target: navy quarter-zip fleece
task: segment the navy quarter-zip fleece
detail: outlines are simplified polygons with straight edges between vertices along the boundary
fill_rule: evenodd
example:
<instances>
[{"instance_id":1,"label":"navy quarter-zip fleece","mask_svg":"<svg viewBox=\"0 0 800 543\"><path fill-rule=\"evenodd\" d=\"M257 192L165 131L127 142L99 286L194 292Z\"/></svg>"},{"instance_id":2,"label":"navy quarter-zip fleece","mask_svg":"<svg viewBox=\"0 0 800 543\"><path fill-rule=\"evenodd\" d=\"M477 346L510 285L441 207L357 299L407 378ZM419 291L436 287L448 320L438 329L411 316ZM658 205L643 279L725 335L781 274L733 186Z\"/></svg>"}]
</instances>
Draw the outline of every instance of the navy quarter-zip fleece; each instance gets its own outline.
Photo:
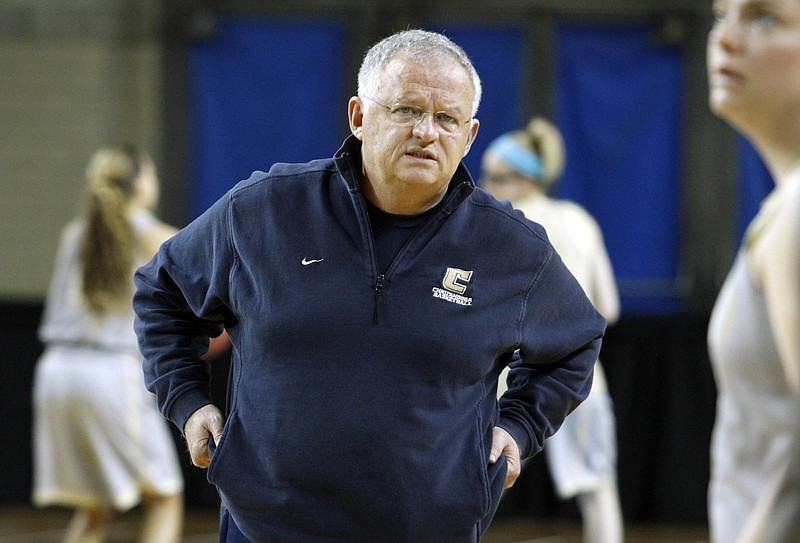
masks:
<instances>
[{"instance_id":1,"label":"navy quarter-zip fleece","mask_svg":"<svg viewBox=\"0 0 800 543\"><path fill-rule=\"evenodd\" d=\"M192 412L210 402L208 365L200 360L210 336L225 326L233 344L227 420L207 474L240 528L253 542L475 542L491 520L500 499L506 468L504 457L489 466L493 427L500 425L516 439L524 458L540 452L544 440L587 395L605 324L549 243L543 229L475 186L463 165L459 166L441 208L411 236L384 274L377 268L367 210L359 187L360 143L350 136L334 158L299 164L278 164L243 181L169 241L149 263L136 272L136 329L144 359L145 380L165 415L181 429ZM498 375L518 349L520 360L509 377L513 385L499 403L494 399Z\"/></svg>"}]
</instances>

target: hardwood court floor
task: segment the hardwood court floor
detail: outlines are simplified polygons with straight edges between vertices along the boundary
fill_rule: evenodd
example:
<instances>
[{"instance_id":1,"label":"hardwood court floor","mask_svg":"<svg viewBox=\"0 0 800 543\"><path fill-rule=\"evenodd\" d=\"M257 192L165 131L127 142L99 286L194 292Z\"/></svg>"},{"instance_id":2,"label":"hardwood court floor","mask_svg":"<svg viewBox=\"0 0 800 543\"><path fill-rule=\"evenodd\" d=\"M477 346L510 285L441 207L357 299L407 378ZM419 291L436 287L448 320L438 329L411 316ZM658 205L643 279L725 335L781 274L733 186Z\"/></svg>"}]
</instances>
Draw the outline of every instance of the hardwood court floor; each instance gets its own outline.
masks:
<instances>
[{"instance_id":1,"label":"hardwood court floor","mask_svg":"<svg viewBox=\"0 0 800 543\"><path fill-rule=\"evenodd\" d=\"M56 509L37 510L32 508L0 508L0 543L58 543L68 522L70 515L67 511ZM581 543L580 526L573 523L544 521L540 519L506 518L496 518L481 543ZM706 543L708 539L706 527L688 526L627 526L626 531L626 543ZM213 510L187 510L183 543L218 543L217 528L217 512ZM109 535L108 543L134 543L139 512L133 511L117 518Z\"/></svg>"}]
</instances>

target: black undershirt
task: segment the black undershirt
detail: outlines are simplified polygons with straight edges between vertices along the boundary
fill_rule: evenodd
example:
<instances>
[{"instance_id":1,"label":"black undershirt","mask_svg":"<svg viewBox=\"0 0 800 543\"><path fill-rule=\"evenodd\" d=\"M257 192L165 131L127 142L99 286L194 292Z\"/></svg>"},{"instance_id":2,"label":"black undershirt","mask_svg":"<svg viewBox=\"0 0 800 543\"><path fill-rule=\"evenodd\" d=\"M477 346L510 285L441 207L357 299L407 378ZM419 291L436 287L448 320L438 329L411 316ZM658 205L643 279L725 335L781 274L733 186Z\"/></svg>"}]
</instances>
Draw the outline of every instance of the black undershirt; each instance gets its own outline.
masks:
<instances>
[{"instance_id":1,"label":"black undershirt","mask_svg":"<svg viewBox=\"0 0 800 543\"><path fill-rule=\"evenodd\" d=\"M379 273L385 273L401 249L418 227L427 221L438 209L442 202L422 213L414 215L397 215L386 212L378 208L372 203L365 199L371 225L374 245Z\"/></svg>"}]
</instances>

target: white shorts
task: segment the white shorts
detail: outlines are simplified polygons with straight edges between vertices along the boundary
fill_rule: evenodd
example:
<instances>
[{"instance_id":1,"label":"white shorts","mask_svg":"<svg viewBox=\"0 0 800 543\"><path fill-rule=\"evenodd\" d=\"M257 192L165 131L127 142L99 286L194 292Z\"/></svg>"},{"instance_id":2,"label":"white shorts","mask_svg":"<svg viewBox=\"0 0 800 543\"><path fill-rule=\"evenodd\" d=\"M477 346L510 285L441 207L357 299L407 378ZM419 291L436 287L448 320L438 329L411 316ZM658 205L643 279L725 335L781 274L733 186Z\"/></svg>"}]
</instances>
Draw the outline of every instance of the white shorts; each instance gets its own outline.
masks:
<instances>
[{"instance_id":1,"label":"white shorts","mask_svg":"<svg viewBox=\"0 0 800 543\"><path fill-rule=\"evenodd\" d=\"M47 349L40 359L35 370L33 393L34 413L34 472L33 501L37 506L56 505L72 507L110 506L123 511L140 504L142 494L175 495L183 491L183 480L175 448L175 443L166 421L157 410L154 396L144 388L140 355L87 348L55 346Z\"/></svg>"}]
</instances>

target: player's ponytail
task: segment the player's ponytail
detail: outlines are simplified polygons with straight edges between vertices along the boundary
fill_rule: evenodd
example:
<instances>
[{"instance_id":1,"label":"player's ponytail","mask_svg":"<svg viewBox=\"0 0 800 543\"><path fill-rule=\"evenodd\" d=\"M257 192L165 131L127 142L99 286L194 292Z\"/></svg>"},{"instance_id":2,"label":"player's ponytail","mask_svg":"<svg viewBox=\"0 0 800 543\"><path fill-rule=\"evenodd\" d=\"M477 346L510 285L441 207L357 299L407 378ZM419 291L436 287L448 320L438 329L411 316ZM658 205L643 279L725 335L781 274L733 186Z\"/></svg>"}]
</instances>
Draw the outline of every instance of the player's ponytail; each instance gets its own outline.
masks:
<instances>
[{"instance_id":1,"label":"player's ponytail","mask_svg":"<svg viewBox=\"0 0 800 543\"><path fill-rule=\"evenodd\" d=\"M86 303L91 311L98 313L129 309L132 292L132 276L136 243L135 234L129 218L130 204L134 182L140 172L140 157L132 149L121 147L100 149L93 156L87 168L88 191L85 213L85 232L80 253L82 276L81 292Z\"/></svg>"}]
</instances>

